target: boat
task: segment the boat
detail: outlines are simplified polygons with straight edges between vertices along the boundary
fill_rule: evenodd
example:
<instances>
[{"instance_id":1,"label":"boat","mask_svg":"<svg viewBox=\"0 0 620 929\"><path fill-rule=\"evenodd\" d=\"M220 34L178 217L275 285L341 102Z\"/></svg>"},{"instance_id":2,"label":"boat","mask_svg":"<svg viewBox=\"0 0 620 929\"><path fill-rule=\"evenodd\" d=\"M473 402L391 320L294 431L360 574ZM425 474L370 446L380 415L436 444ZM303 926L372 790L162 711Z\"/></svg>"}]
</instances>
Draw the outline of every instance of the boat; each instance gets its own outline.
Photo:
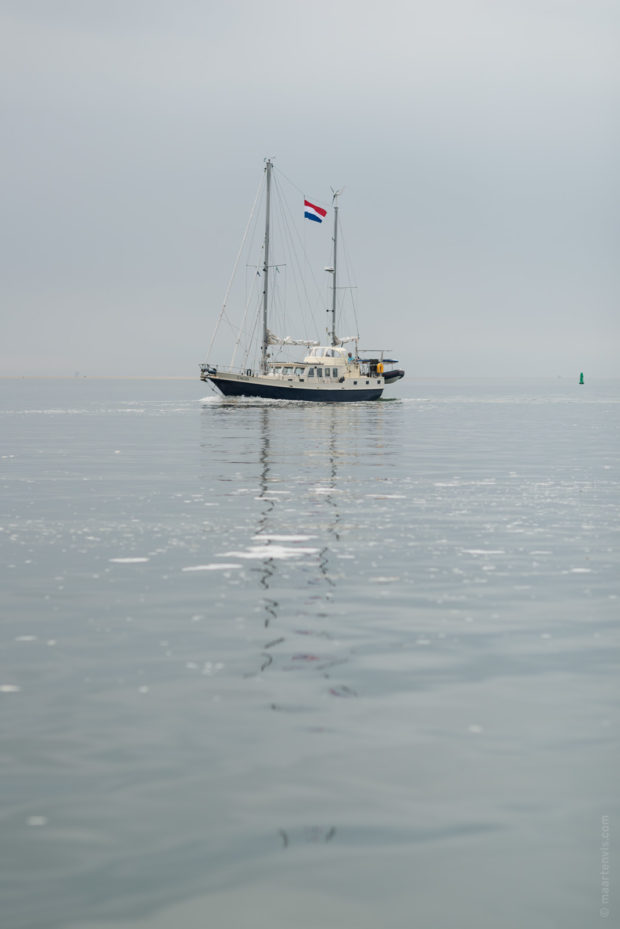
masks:
<instances>
[{"instance_id":1,"label":"boat","mask_svg":"<svg viewBox=\"0 0 620 929\"><path fill-rule=\"evenodd\" d=\"M333 242L332 265L324 269L331 274L331 324L326 345L305 339L279 338L269 328L270 267L271 196L273 164L272 159L265 159L265 222L261 269L256 272L262 279L262 319L259 327L260 350L254 365L246 361L241 366L216 364L208 361L200 365L200 379L211 384L226 397L239 397L335 403L378 400L385 388L404 377L404 370L394 367L398 360L385 357L388 350L360 350L358 335L346 338L337 335L338 243L339 219L338 197L342 191L333 191ZM301 360L282 360L275 351L275 346L306 346L306 353ZM305 218L321 222L328 211L304 201Z\"/></svg>"}]
</instances>

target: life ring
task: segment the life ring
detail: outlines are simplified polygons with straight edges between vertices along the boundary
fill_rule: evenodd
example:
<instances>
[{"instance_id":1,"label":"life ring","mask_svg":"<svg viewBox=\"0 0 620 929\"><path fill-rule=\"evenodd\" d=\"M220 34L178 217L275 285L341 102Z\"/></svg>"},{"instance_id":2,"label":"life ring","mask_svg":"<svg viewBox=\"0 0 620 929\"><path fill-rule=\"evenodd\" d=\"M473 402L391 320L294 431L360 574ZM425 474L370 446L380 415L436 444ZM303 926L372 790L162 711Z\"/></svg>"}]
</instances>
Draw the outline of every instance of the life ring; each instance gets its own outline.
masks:
<instances>
[{"instance_id":1,"label":"life ring","mask_svg":"<svg viewBox=\"0 0 620 929\"><path fill-rule=\"evenodd\" d=\"M383 374L384 370L384 366L382 362L378 362L376 367L377 373L379 375Z\"/></svg>"}]
</instances>

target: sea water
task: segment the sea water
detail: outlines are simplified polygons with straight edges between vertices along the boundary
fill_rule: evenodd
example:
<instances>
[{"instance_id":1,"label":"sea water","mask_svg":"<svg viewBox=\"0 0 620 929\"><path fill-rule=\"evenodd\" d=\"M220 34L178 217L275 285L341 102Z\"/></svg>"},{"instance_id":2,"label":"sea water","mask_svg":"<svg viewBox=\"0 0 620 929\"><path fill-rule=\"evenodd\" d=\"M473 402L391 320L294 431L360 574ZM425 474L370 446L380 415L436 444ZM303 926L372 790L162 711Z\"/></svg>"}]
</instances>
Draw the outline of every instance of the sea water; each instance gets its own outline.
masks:
<instances>
[{"instance_id":1,"label":"sea water","mask_svg":"<svg viewBox=\"0 0 620 929\"><path fill-rule=\"evenodd\" d=\"M620 831L617 784L620 461L620 382L405 380L386 391L389 401L334 405L220 399L198 381L73 379L0 381L2 610L0 660L2 918L3 929L148 929L223 927L387 929L578 929L612 923L620 911L620 880L614 881L613 843Z\"/></svg>"}]
</instances>

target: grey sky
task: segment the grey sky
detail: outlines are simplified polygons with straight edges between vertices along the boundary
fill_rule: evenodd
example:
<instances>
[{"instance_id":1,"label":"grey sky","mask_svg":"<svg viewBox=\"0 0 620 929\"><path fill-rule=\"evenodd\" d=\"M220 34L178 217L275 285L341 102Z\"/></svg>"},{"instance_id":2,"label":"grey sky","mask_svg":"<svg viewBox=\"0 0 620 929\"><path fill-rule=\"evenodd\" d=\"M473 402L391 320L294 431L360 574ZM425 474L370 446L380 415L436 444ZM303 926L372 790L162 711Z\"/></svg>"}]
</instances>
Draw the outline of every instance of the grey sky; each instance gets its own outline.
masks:
<instances>
[{"instance_id":1,"label":"grey sky","mask_svg":"<svg viewBox=\"0 0 620 929\"><path fill-rule=\"evenodd\" d=\"M1 374L194 375L204 357L266 155L298 183L327 200L330 186L345 186L347 244L357 269L357 306L364 343L395 348L407 373L428 376L520 375L619 376L620 337L618 240L620 137L620 4L615 0L384 0L225 2L169 0L3 0L0 9L2 146Z\"/></svg>"}]
</instances>

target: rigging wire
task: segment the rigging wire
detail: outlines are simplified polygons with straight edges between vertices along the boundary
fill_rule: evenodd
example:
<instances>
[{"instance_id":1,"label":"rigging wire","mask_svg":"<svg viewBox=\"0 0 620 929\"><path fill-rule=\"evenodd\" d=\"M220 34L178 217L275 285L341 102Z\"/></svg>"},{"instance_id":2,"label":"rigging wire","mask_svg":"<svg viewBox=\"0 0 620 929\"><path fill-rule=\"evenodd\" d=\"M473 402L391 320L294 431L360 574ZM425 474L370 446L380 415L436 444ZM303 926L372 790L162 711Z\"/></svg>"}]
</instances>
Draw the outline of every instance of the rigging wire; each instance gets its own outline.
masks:
<instances>
[{"instance_id":1,"label":"rigging wire","mask_svg":"<svg viewBox=\"0 0 620 929\"><path fill-rule=\"evenodd\" d=\"M233 268L220 313L208 348L207 358L211 358L211 353L222 319L225 314L228 299L233 282L235 278L239 261L244 248L245 243L263 187L266 183L264 174L259 184L257 191L244 232L242 240Z\"/></svg>"},{"instance_id":2,"label":"rigging wire","mask_svg":"<svg viewBox=\"0 0 620 929\"><path fill-rule=\"evenodd\" d=\"M300 282L304 295L304 303L308 310L316 333L320 332L320 325L316 318L313 302L307 283L309 276L314 288L317 302L323 303L322 289L315 272L313 263L309 257L304 238L300 233L298 224L293 218L290 206L282 190L282 185L278 183L276 178L277 189L285 228L289 235L291 258L296 267L295 283ZM305 193L279 169L277 173L282 175L289 185L305 199ZM303 264L299 258L298 251L303 255ZM303 228L305 232L309 223L304 222ZM301 306L303 302L298 298ZM307 272L303 273L306 267Z\"/></svg>"},{"instance_id":3,"label":"rigging wire","mask_svg":"<svg viewBox=\"0 0 620 929\"><path fill-rule=\"evenodd\" d=\"M281 227L286 237L287 250L291 260L292 274L286 278L292 280L296 294L297 304L300 308L305 307L311 319L316 334L319 330L315 312L299 256L299 251L303 253L304 263L308 269L316 290L317 297L321 299L319 286L305 247L291 214L291 210L281 189L281 185L276 180L275 187L277 194L277 204L279 208ZM308 336L307 323L303 335Z\"/></svg>"},{"instance_id":4,"label":"rigging wire","mask_svg":"<svg viewBox=\"0 0 620 929\"><path fill-rule=\"evenodd\" d=\"M356 275L352 271L352 265L347 247L345 238L340 227L340 238L342 245L342 251L344 258L345 269L349 280L356 280ZM359 339L359 326L354 296L354 290L357 285L349 285L345 287L349 292L351 300L351 304L356 333Z\"/></svg>"},{"instance_id":5,"label":"rigging wire","mask_svg":"<svg viewBox=\"0 0 620 929\"><path fill-rule=\"evenodd\" d=\"M317 319L317 309L325 306L325 285L319 283L316 271L321 262L310 257L306 239L307 223L303 220L301 226L292 208L293 196L282 188L281 178L305 200L305 193L281 171L273 166L273 206L277 215L275 243L274 255L279 251L284 260L270 265L275 273L270 278L270 314L275 332L278 326L298 325L298 321L286 320L288 290L292 289L294 302L305 321L299 335L308 336L310 330L321 339L325 328ZM233 369L240 352L245 368L251 353L256 353L260 335L261 304L265 242L259 244L256 240L259 234L257 213L260 200L265 198L266 178L264 173L257 190L209 348L209 358L218 333L224 323L235 340L230 365ZM243 318L239 326L229 318L228 305L243 253L248 254L249 247L258 249L263 258L260 265L248 265L246 277ZM350 291L355 327L359 338L359 326L351 285L340 286L336 289ZM346 294L338 295L339 313L339 328L343 328ZM349 280L349 258L345 241L342 237L342 255ZM321 249L321 242L314 236L312 240L313 248ZM281 352L285 349L281 345L277 352ZM290 334L281 330L282 336Z\"/></svg>"},{"instance_id":6,"label":"rigging wire","mask_svg":"<svg viewBox=\"0 0 620 929\"><path fill-rule=\"evenodd\" d=\"M259 265L246 265L246 272L244 284L243 316L238 331L238 337L234 344L230 364L231 369L235 366L235 360L244 336L243 351L246 364L247 360L247 355L251 347L248 343L249 334L246 325L249 309L255 300L259 306L262 298L262 294L260 288L262 284L262 269L264 262L259 256ZM248 253L255 248L255 240L258 233L258 218L256 218L252 230L252 241L248 247ZM264 254L264 241L258 246L260 257ZM249 279L250 283L248 287L248 272L251 268L252 273ZM262 194L264 185L259 188L259 195ZM254 327L249 331L254 332Z\"/></svg>"},{"instance_id":7,"label":"rigging wire","mask_svg":"<svg viewBox=\"0 0 620 929\"><path fill-rule=\"evenodd\" d=\"M305 200L306 196L304 192L299 188L297 186L291 179L287 177L281 169L274 164L274 171L278 174L282 176Z\"/></svg>"},{"instance_id":8,"label":"rigging wire","mask_svg":"<svg viewBox=\"0 0 620 929\"><path fill-rule=\"evenodd\" d=\"M243 369L248 367L248 359L253 348L255 352L253 363L249 365L250 368L256 366L258 360L257 347L258 340L256 336L262 314L262 308L259 301L254 316L254 322L252 328L248 334L248 338L245 347L243 357Z\"/></svg>"},{"instance_id":9,"label":"rigging wire","mask_svg":"<svg viewBox=\"0 0 620 929\"><path fill-rule=\"evenodd\" d=\"M260 305L260 294L256 294L252 292L249 295L245 304L244 312L241 324L239 328L239 334L234 346L230 364L231 368L234 367L236 355L240 345L242 336L245 332L245 326L248 313L248 310L253 299L255 300L259 297L259 307ZM254 334L256 323L255 323L250 335L246 337L245 356L246 357L250 350L251 344Z\"/></svg>"}]
</instances>

